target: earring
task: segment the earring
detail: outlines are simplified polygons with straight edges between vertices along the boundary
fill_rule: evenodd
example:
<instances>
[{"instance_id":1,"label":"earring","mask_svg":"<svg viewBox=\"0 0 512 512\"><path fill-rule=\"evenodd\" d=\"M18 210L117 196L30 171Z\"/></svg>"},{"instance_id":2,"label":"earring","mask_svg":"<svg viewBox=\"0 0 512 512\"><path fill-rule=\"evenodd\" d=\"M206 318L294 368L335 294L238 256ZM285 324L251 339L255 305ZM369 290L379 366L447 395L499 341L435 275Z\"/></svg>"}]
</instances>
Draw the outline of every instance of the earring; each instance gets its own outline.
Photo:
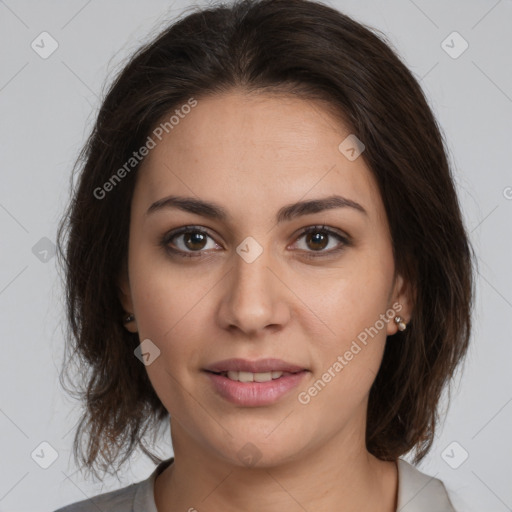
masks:
<instances>
[{"instance_id":1,"label":"earring","mask_svg":"<svg viewBox=\"0 0 512 512\"><path fill-rule=\"evenodd\" d=\"M135 316L132 314L130 314L124 318L124 324L130 323L134 321L135 320Z\"/></svg>"},{"instance_id":2,"label":"earring","mask_svg":"<svg viewBox=\"0 0 512 512\"><path fill-rule=\"evenodd\" d=\"M394 319L394 321L397 325L397 326L400 331L404 331L407 327L407 325L400 316L396 316Z\"/></svg>"}]
</instances>

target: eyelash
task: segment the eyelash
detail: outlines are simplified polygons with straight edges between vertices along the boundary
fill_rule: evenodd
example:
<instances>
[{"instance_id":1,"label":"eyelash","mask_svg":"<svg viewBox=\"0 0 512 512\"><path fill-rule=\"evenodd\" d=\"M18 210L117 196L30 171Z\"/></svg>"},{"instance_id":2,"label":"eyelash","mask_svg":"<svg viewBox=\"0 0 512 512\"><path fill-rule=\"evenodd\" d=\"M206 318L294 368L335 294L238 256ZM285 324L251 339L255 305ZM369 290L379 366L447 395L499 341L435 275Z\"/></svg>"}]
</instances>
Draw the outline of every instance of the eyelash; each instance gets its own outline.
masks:
<instances>
[{"instance_id":1,"label":"eyelash","mask_svg":"<svg viewBox=\"0 0 512 512\"><path fill-rule=\"evenodd\" d=\"M303 256L308 259L312 259L331 256L339 253L352 245L351 237L341 235L341 234L323 225L316 225L305 228L298 236L296 240L298 240L310 233L320 232L336 238L340 241L340 245L336 248L328 251L307 251ZM202 251L183 251L179 249L174 249L168 246L172 240L180 235L192 233L201 233L213 239L213 237L205 230L197 226L185 226L185 227L166 233L160 241L160 245L168 252L180 257L187 258L197 258L202 256Z\"/></svg>"}]
</instances>

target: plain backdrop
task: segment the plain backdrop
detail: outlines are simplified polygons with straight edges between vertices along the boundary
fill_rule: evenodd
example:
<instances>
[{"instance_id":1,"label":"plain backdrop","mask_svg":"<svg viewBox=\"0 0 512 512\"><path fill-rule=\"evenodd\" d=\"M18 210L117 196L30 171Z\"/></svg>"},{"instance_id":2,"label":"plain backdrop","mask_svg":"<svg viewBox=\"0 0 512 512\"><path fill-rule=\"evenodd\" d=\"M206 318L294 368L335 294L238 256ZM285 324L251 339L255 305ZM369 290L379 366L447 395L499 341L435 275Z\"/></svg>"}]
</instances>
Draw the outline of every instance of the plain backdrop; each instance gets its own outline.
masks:
<instances>
[{"instance_id":1,"label":"plain backdrop","mask_svg":"<svg viewBox=\"0 0 512 512\"><path fill-rule=\"evenodd\" d=\"M0 131L0 213L1 241L0 271L1 387L0 416L0 512L43 512L147 478L154 468L149 459L136 452L119 480L107 477L102 483L85 481L70 457L74 430L81 406L66 395L58 381L63 355L63 297L53 252L57 224L68 199L72 166L90 130L105 88L130 53L176 17L189 2L90 0L46 1L0 0ZM512 511L511 427L512 423L511 339L512 321L511 222L512 216L512 66L512 0L431 1L417 0L326 1L359 21L383 31L422 86L446 137L464 215L479 261L472 344L463 372L455 377L449 412L443 414L434 446L419 469L443 480L460 510ZM165 458L173 454L167 429L156 450Z\"/></svg>"}]
</instances>

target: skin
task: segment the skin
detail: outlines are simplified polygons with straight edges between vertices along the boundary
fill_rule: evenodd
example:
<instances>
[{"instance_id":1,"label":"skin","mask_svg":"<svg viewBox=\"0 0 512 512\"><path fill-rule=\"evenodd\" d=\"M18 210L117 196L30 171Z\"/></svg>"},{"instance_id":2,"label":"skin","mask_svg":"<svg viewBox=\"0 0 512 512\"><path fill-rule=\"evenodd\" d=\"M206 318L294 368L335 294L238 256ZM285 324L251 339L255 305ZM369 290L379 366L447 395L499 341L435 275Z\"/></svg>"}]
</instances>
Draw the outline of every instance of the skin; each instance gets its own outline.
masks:
<instances>
[{"instance_id":1,"label":"skin","mask_svg":"<svg viewBox=\"0 0 512 512\"><path fill-rule=\"evenodd\" d=\"M137 318L127 329L138 332L141 341L149 338L162 353L146 368L153 387L170 414L175 462L155 480L155 500L159 512L195 509L213 511L396 511L397 473L396 463L381 461L366 451L365 428L369 391L380 366L386 341L398 330L392 320L306 405L298 402L297 393L308 389L351 345L359 333L370 327L395 303L401 303L400 315L407 323L411 309L407 284L395 271L389 227L377 184L361 156L350 162L337 147L351 132L320 103L287 96L255 95L236 90L198 100L198 104L151 150L138 173L131 213L128 265L120 280L122 307ZM254 360L273 356L309 369L300 386L272 405L254 408L235 405L216 394L202 368L232 356ZM323 198L337 194L359 203L367 213L348 207L325 210L276 224L276 214L282 206L299 201ZM218 221L171 207L147 214L150 204L172 194L216 202L228 211L228 221ZM185 258L170 255L159 241L171 230L188 226L200 226L209 236L201 242L181 235L168 244L189 254L203 250L200 257ZM351 242L338 253L326 254L343 244L331 234L324 244L308 240L300 231L318 224L350 237ZM254 262L246 263L235 250L248 235L254 238L264 251ZM248 441L256 446L260 457L255 465L247 468L236 455Z\"/></svg>"}]
</instances>

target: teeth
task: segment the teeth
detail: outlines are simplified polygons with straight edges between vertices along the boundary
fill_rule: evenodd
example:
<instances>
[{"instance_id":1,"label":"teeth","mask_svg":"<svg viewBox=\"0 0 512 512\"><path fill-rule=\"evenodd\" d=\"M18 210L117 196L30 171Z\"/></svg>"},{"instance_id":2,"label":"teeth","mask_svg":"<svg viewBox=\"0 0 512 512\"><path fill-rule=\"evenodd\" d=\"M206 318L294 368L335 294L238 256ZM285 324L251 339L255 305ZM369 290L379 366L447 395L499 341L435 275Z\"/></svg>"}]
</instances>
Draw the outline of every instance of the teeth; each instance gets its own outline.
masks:
<instances>
[{"instance_id":1,"label":"teeth","mask_svg":"<svg viewBox=\"0 0 512 512\"><path fill-rule=\"evenodd\" d=\"M257 382L267 382L272 380L272 372L266 372L262 373L255 373L254 376L254 381Z\"/></svg>"},{"instance_id":2,"label":"teeth","mask_svg":"<svg viewBox=\"0 0 512 512\"><path fill-rule=\"evenodd\" d=\"M256 373L241 371L227 371L227 377L231 380L242 382L268 382L274 379L280 378L285 372L280 371L276 371Z\"/></svg>"},{"instance_id":3,"label":"teeth","mask_svg":"<svg viewBox=\"0 0 512 512\"><path fill-rule=\"evenodd\" d=\"M238 371L238 380L241 382L253 382L254 380L254 375L253 373L240 371L239 373Z\"/></svg>"}]
</instances>

